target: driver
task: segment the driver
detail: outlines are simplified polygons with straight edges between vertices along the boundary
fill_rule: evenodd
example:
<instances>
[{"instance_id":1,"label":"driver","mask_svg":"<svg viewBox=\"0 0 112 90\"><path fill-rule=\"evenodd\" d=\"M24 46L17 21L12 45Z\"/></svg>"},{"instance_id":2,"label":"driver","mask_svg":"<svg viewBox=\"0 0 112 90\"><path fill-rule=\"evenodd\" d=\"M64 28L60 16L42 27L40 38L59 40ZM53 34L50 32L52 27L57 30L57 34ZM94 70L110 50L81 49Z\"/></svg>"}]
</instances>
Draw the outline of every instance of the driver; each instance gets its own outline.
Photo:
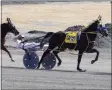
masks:
<instances>
[{"instance_id":1,"label":"driver","mask_svg":"<svg viewBox=\"0 0 112 90\"><path fill-rule=\"evenodd\" d=\"M33 42L27 42L30 40L27 39L26 41L24 35L18 35L17 38L17 48L25 49L28 50L30 48L35 48L33 49L37 48L41 48L38 46L41 44Z\"/></svg>"}]
</instances>

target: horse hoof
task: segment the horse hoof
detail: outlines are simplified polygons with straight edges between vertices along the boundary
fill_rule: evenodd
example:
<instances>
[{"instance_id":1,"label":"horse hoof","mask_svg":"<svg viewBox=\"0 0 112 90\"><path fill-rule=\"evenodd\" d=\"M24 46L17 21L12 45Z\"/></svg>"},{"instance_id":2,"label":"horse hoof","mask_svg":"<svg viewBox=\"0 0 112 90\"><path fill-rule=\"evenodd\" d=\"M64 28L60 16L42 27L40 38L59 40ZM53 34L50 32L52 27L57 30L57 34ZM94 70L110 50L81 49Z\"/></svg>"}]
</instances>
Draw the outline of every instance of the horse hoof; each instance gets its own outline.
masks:
<instances>
[{"instance_id":1,"label":"horse hoof","mask_svg":"<svg viewBox=\"0 0 112 90\"><path fill-rule=\"evenodd\" d=\"M37 68L38 70L40 66L38 66Z\"/></svg>"},{"instance_id":2,"label":"horse hoof","mask_svg":"<svg viewBox=\"0 0 112 90\"><path fill-rule=\"evenodd\" d=\"M39 69L39 67L35 68L38 69Z\"/></svg>"},{"instance_id":3,"label":"horse hoof","mask_svg":"<svg viewBox=\"0 0 112 90\"><path fill-rule=\"evenodd\" d=\"M79 72L86 72L86 70L79 70Z\"/></svg>"},{"instance_id":4,"label":"horse hoof","mask_svg":"<svg viewBox=\"0 0 112 90\"><path fill-rule=\"evenodd\" d=\"M62 63L58 63L57 66L59 67L61 64Z\"/></svg>"},{"instance_id":5,"label":"horse hoof","mask_svg":"<svg viewBox=\"0 0 112 90\"><path fill-rule=\"evenodd\" d=\"M40 65L38 65L37 68L38 70L40 67Z\"/></svg>"},{"instance_id":6,"label":"horse hoof","mask_svg":"<svg viewBox=\"0 0 112 90\"><path fill-rule=\"evenodd\" d=\"M16 62L12 59L11 60L12 62Z\"/></svg>"},{"instance_id":7,"label":"horse hoof","mask_svg":"<svg viewBox=\"0 0 112 90\"><path fill-rule=\"evenodd\" d=\"M94 64L95 60L93 60L92 59L91 64Z\"/></svg>"},{"instance_id":8,"label":"horse hoof","mask_svg":"<svg viewBox=\"0 0 112 90\"><path fill-rule=\"evenodd\" d=\"M78 69L76 69L80 72L86 72L86 70Z\"/></svg>"}]
</instances>

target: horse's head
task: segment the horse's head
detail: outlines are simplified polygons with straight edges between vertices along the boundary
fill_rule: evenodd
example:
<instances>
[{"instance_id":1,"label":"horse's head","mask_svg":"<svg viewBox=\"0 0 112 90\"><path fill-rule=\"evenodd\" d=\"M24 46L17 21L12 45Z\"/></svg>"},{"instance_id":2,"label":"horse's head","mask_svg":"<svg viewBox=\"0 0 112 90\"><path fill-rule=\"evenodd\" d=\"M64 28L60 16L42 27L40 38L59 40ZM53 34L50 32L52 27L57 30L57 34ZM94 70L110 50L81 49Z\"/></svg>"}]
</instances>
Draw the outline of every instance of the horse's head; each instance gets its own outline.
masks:
<instances>
[{"instance_id":1,"label":"horse's head","mask_svg":"<svg viewBox=\"0 0 112 90\"><path fill-rule=\"evenodd\" d=\"M98 20L98 24L97 31L104 36L106 36L107 38L108 34L108 29L101 24L101 20L102 20L100 15L99 14Z\"/></svg>"},{"instance_id":2,"label":"horse's head","mask_svg":"<svg viewBox=\"0 0 112 90\"><path fill-rule=\"evenodd\" d=\"M7 23L9 32L14 33L16 35L20 34L19 33L15 26L13 25L10 19L11 18L7 18Z\"/></svg>"},{"instance_id":3,"label":"horse's head","mask_svg":"<svg viewBox=\"0 0 112 90\"><path fill-rule=\"evenodd\" d=\"M99 15L97 20L96 20L91 24L83 31L88 32L98 32L104 36L108 36L108 32L107 28L103 27L102 22L101 24L102 20L102 17Z\"/></svg>"},{"instance_id":4,"label":"horse's head","mask_svg":"<svg viewBox=\"0 0 112 90\"><path fill-rule=\"evenodd\" d=\"M102 25L100 24L97 30L101 35L102 33L102 36L106 36L107 38L108 34L108 29Z\"/></svg>"}]
</instances>

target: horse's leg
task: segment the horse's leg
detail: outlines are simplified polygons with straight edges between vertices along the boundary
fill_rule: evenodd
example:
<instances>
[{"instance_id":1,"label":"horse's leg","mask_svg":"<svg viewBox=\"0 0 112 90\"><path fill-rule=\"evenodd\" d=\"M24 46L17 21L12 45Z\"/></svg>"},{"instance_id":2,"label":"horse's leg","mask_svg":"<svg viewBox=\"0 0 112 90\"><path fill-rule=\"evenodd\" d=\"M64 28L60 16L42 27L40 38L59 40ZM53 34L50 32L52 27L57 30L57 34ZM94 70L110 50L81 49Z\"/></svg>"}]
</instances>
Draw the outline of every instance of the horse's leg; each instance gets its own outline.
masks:
<instances>
[{"instance_id":1,"label":"horse's leg","mask_svg":"<svg viewBox=\"0 0 112 90\"><path fill-rule=\"evenodd\" d=\"M91 63L92 64L96 61L98 60L99 55L99 51L95 49L92 49L86 53L95 53L96 51L97 56L96 54L95 60L92 60Z\"/></svg>"},{"instance_id":2,"label":"horse's leg","mask_svg":"<svg viewBox=\"0 0 112 90\"><path fill-rule=\"evenodd\" d=\"M6 48L6 46L5 48L2 44L1 49L5 51L6 51L11 59L11 61L13 61L14 63L14 61L10 53Z\"/></svg>"},{"instance_id":3,"label":"horse's leg","mask_svg":"<svg viewBox=\"0 0 112 90\"><path fill-rule=\"evenodd\" d=\"M40 43L40 49L42 49L45 43L44 41L47 39L49 38L47 37L49 37L54 33L52 32L48 32L44 37Z\"/></svg>"},{"instance_id":4,"label":"horse's leg","mask_svg":"<svg viewBox=\"0 0 112 90\"><path fill-rule=\"evenodd\" d=\"M60 66L62 62L63 61L59 58L58 53L60 52L54 51L53 52L56 57L57 57L58 61L58 66Z\"/></svg>"},{"instance_id":5,"label":"horse's leg","mask_svg":"<svg viewBox=\"0 0 112 90\"><path fill-rule=\"evenodd\" d=\"M48 48L43 54L40 61L39 61L37 69L38 68L39 68L45 56L49 54L50 52L50 50Z\"/></svg>"},{"instance_id":6,"label":"horse's leg","mask_svg":"<svg viewBox=\"0 0 112 90\"><path fill-rule=\"evenodd\" d=\"M79 51L78 55L78 59L77 70L81 72L85 72L87 70L83 70L80 68L80 64L83 52L81 51Z\"/></svg>"}]
</instances>

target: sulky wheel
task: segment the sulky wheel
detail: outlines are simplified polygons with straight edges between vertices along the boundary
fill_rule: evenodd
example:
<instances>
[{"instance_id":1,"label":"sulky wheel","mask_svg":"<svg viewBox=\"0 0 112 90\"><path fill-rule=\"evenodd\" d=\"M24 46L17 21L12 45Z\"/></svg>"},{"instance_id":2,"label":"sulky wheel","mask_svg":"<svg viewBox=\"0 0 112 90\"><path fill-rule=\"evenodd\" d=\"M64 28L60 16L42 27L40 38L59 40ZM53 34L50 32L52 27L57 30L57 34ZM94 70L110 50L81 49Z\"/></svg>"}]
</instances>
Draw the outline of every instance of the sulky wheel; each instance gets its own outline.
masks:
<instances>
[{"instance_id":1,"label":"sulky wheel","mask_svg":"<svg viewBox=\"0 0 112 90\"><path fill-rule=\"evenodd\" d=\"M24 66L28 69L34 69L38 66L39 58L35 52L29 52L25 53L25 54L23 58L23 62Z\"/></svg>"},{"instance_id":2,"label":"sulky wheel","mask_svg":"<svg viewBox=\"0 0 112 90\"><path fill-rule=\"evenodd\" d=\"M52 69L56 64L56 60L55 56L51 53L47 55L43 60L42 65L44 68L48 70L48 69Z\"/></svg>"}]
</instances>

